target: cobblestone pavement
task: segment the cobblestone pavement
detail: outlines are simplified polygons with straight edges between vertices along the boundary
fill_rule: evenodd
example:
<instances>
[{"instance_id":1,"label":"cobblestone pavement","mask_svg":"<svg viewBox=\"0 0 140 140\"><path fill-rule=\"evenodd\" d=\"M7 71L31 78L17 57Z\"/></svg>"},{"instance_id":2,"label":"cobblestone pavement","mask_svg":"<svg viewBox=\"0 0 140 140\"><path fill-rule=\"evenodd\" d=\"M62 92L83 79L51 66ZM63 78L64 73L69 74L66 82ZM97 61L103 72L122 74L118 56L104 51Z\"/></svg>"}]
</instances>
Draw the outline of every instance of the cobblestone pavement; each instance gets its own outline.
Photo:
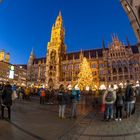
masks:
<instances>
[{"instance_id":1,"label":"cobblestone pavement","mask_svg":"<svg viewBox=\"0 0 140 140\"><path fill-rule=\"evenodd\" d=\"M125 119L124 118L121 122L111 121L109 122L103 121L103 114L102 114L98 111L94 111L90 113L86 116L80 121L66 134L59 138L62 140L67 140L65 139L72 140L140 140L140 105L137 105L136 108L136 112L131 118Z\"/></svg>"},{"instance_id":2,"label":"cobblestone pavement","mask_svg":"<svg viewBox=\"0 0 140 140\"><path fill-rule=\"evenodd\" d=\"M30 102L31 101L17 101L13 104L12 109L12 119L10 123L4 120L0 120L0 140L56 140L110 140L140 140L140 105L137 104L136 113L131 118L127 119L123 119L122 122L114 122L116 121L106 122L102 121L103 114L100 113L97 107L93 108L91 106L91 99L89 98L82 100L78 106L79 113L78 115L78 119L68 119L70 109L67 106L66 116L67 118L62 120L58 118L58 105L39 105L39 101L37 97L37 99Z\"/></svg>"},{"instance_id":3,"label":"cobblestone pavement","mask_svg":"<svg viewBox=\"0 0 140 140\"><path fill-rule=\"evenodd\" d=\"M88 113L88 108L86 107L85 109L85 103L81 102L78 106L78 109L80 113L78 115L78 119L70 119L68 118L70 110L67 106L66 116L67 118L62 120L58 118L58 105L40 105L39 103L39 99L37 98L30 101L17 101L13 103L12 110L12 117L11 122L6 121L4 120L0 120L0 140L48 140L55 140L65 133L65 131L72 127L75 123L79 121L82 117ZM6 109L5 112L7 112Z\"/></svg>"}]
</instances>

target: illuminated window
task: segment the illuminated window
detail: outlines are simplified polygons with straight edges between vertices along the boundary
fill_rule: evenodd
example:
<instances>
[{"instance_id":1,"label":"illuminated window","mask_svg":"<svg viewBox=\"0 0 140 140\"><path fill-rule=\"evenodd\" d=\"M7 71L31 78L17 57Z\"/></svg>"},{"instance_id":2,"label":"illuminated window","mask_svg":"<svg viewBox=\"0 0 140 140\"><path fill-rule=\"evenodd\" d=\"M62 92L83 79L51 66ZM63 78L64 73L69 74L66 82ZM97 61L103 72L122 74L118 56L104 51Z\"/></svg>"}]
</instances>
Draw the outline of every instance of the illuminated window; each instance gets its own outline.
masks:
<instances>
[{"instance_id":1,"label":"illuminated window","mask_svg":"<svg viewBox=\"0 0 140 140\"><path fill-rule=\"evenodd\" d=\"M101 62L99 65L100 68L103 68L104 66L103 62L102 64Z\"/></svg>"},{"instance_id":2,"label":"illuminated window","mask_svg":"<svg viewBox=\"0 0 140 140\"><path fill-rule=\"evenodd\" d=\"M75 65L75 69L79 69L79 65Z\"/></svg>"},{"instance_id":3,"label":"illuminated window","mask_svg":"<svg viewBox=\"0 0 140 140\"><path fill-rule=\"evenodd\" d=\"M72 69L72 65L68 65L68 69Z\"/></svg>"},{"instance_id":4,"label":"illuminated window","mask_svg":"<svg viewBox=\"0 0 140 140\"><path fill-rule=\"evenodd\" d=\"M65 64L63 67L63 70L67 69L66 68Z\"/></svg>"},{"instance_id":5,"label":"illuminated window","mask_svg":"<svg viewBox=\"0 0 140 140\"><path fill-rule=\"evenodd\" d=\"M100 70L100 75L104 74L104 71L102 70Z\"/></svg>"},{"instance_id":6,"label":"illuminated window","mask_svg":"<svg viewBox=\"0 0 140 140\"><path fill-rule=\"evenodd\" d=\"M92 68L96 68L96 64L94 64L93 63Z\"/></svg>"}]
</instances>

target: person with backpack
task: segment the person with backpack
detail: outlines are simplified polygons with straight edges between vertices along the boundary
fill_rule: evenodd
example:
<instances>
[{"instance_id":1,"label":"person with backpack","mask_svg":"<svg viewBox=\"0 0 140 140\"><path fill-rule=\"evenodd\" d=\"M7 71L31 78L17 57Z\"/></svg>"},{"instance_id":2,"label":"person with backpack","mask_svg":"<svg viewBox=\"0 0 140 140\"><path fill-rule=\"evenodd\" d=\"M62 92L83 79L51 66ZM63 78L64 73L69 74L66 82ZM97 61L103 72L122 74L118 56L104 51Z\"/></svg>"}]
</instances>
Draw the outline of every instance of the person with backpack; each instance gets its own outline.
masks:
<instances>
[{"instance_id":1,"label":"person with backpack","mask_svg":"<svg viewBox=\"0 0 140 140\"><path fill-rule=\"evenodd\" d=\"M106 120L110 121L108 120L113 119L113 106L116 100L116 90L115 92L114 87L112 84L111 87L107 90L106 91L103 96L103 101L105 104L105 108L106 106L105 112Z\"/></svg>"},{"instance_id":2,"label":"person with backpack","mask_svg":"<svg viewBox=\"0 0 140 140\"><path fill-rule=\"evenodd\" d=\"M71 107L71 114L70 118L77 118L77 104L79 100L80 102L80 90L73 88L72 92L71 93L71 104L72 102Z\"/></svg>"},{"instance_id":3,"label":"person with backpack","mask_svg":"<svg viewBox=\"0 0 140 140\"><path fill-rule=\"evenodd\" d=\"M127 118L131 116L132 108L132 102L134 99L134 92L132 87L129 81L130 80L127 80L127 84L125 92L125 96L126 108L126 118Z\"/></svg>"},{"instance_id":4,"label":"person with backpack","mask_svg":"<svg viewBox=\"0 0 140 140\"><path fill-rule=\"evenodd\" d=\"M116 94L116 100L115 104L116 110L116 119L114 120L118 121L121 121L122 119L122 111L124 103L124 98L122 89L119 85L119 87Z\"/></svg>"}]
</instances>

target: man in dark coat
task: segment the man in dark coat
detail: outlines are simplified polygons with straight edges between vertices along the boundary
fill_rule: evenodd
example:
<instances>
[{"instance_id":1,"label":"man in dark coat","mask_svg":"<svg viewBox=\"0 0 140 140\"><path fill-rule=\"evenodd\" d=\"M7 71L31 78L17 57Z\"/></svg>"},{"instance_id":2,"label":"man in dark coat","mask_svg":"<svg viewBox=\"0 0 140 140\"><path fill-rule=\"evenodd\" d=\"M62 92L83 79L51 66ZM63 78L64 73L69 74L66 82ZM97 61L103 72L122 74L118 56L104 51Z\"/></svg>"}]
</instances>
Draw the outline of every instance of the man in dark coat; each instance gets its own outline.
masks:
<instances>
[{"instance_id":1,"label":"man in dark coat","mask_svg":"<svg viewBox=\"0 0 140 140\"><path fill-rule=\"evenodd\" d=\"M133 89L129 81L127 81L127 86L125 91L125 95L126 109L126 114L127 112L126 117L130 117L132 109L132 103L130 102L132 102L134 97L133 90Z\"/></svg>"},{"instance_id":2,"label":"man in dark coat","mask_svg":"<svg viewBox=\"0 0 140 140\"><path fill-rule=\"evenodd\" d=\"M7 107L8 111L8 120L12 119L11 118L11 112L12 98L12 87L8 81L6 85L4 88L3 93L2 91L2 96L1 111L1 118L4 119L4 108Z\"/></svg>"}]
</instances>

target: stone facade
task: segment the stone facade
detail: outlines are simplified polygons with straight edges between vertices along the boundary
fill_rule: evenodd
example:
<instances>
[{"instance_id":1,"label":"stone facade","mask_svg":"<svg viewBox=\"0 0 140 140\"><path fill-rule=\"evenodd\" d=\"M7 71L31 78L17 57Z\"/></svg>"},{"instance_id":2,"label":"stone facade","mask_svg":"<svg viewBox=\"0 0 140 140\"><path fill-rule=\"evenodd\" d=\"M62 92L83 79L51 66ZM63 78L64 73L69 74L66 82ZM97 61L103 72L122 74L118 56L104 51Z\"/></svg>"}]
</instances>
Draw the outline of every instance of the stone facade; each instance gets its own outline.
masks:
<instances>
[{"instance_id":1,"label":"stone facade","mask_svg":"<svg viewBox=\"0 0 140 140\"><path fill-rule=\"evenodd\" d=\"M117 36L112 36L112 43L107 46L109 47L105 49L104 40L101 48L97 49L89 50L85 50L77 52L70 53L66 53L66 46L64 42L65 32L63 26L63 22L62 17L60 12L55 23L52 27L52 30L50 42L48 44L46 57L42 58L36 58L32 50L28 63L27 71L27 75L28 84L41 85L46 86L50 88L55 87L53 88L58 88L60 84L68 85L69 84L76 84L78 79L77 76L80 70L80 64L83 57L87 58L91 66L93 74L93 82L96 83L97 88L103 84L108 86L112 83L115 84L125 83L127 79L134 83L140 79L140 46L138 45L131 46L129 43L125 45L119 40Z\"/></svg>"},{"instance_id":2,"label":"stone facade","mask_svg":"<svg viewBox=\"0 0 140 140\"><path fill-rule=\"evenodd\" d=\"M140 43L140 0L120 0L123 7L129 19L134 31L139 43Z\"/></svg>"},{"instance_id":3,"label":"stone facade","mask_svg":"<svg viewBox=\"0 0 140 140\"><path fill-rule=\"evenodd\" d=\"M26 65L13 65L10 63L8 63L4 61L0 61L0 83L2 82L6 83L8 80L11 84L15 84L21 86L26 86L27 83L26 82L27 74L27 70ZM10 71L12 68L13 74L13 78L10 78L9 75L10 75Z\"/></svg>"}]
</instances>

